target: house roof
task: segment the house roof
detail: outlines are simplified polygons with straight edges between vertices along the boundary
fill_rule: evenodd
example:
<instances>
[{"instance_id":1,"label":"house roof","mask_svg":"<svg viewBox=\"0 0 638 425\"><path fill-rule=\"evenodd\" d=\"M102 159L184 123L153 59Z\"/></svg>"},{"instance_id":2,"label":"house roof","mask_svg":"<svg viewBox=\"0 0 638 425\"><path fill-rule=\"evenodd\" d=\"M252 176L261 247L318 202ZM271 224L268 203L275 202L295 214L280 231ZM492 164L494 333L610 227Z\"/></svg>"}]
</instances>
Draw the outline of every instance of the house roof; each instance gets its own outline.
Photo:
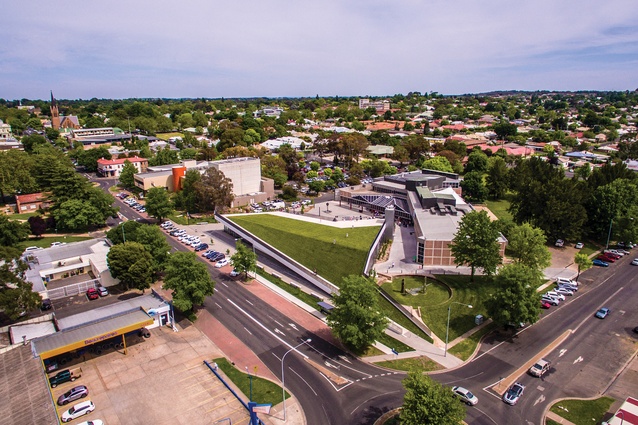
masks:
<instances>
[{"instance_id":1,"label":"house roof","mask_svg":"<svg viewBox=\"0 0 638 425\"><path fill-rule=\"evenodd\" d=\"M44 194L40 192L40 193L27 194L23 195L16 195L16 201L21 204L27 203L31 203L43 201L45 198Z\"/></svg>"},{"instance_id":2,"label":"house roof","mask_svg":"<svg viewBox=\"0 0 638 425\"><path fill-rule=\"evenodd\" d=\"M149 161L145 158L141 158L136 156L135 157L129 158L121 158L108 160L103 158L97 160L97 163L101 165L113 165L122 164L126 161L133 163L141 162L145 162Z\"/></svg>"}]
</instances>

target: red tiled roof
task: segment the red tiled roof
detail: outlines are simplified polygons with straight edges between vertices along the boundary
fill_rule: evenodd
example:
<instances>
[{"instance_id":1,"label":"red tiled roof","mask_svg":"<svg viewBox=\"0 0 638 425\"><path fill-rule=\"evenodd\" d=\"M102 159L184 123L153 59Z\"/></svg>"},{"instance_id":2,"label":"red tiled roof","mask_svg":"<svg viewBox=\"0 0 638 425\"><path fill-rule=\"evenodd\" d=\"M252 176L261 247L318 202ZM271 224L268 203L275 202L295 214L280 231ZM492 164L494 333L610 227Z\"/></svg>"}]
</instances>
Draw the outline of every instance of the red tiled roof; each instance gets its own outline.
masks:
<instances>
[{"instance_id":1,"label":"red tiled roof","mask_svg":"<svg viewBox=\"0 0 638 425\"><path fill-rule=\"evenodd\" d=\"M133 163L149 161L145 158L141 158L136 156L137 157L127 158L121 158L108 160L104 159L100 159L96 162L101 165L113 165L122 164L126 161Z\"/></svg>"},{"instance_id":2,"label":"red tiled roof","mask_svg":"<svg viewBox=\"0 0 638 425\"><path fill-rule=\"evenodd\" d=\"M34 194L16 195L16 199L18 203L22 204L27 203L31 203L43 201L45 197L43 193L32 193Z\"/></svg>"}]
</instances>

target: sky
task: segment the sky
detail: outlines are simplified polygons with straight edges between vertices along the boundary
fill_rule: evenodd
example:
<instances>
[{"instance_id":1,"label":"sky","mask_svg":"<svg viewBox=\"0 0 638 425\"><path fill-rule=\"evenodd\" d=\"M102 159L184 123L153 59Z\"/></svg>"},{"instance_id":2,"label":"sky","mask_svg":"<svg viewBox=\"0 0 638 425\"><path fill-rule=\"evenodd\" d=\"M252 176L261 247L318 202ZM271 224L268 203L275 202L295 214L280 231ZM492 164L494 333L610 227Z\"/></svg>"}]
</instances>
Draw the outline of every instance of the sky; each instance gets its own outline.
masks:
<instances>
[{"instance_id":1,"label":"sky","mask_svg":"<svg viewBox=\"0 0 638 425\"><path fill-rule=\"evenodd\" d=\"M0 41L0 99L47 99L52 89L57 99L124 98L179 98L345 96L385 96L416 91L449 94L481 93L496 90L634 90L638 88L638 0L624 0L302 0L173 0L45 1L6 1L2 8L2 37Z\"/></svg>"}]
</instances>

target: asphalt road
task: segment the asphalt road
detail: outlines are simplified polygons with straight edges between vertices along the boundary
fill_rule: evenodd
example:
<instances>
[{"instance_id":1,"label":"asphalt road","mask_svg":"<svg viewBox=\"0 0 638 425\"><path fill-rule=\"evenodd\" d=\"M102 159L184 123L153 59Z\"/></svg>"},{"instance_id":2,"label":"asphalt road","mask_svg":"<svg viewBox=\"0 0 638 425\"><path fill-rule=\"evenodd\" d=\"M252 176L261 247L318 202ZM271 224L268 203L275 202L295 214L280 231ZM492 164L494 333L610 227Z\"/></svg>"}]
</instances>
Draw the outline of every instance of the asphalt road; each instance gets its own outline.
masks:
<instances>
[{"instance_id":1,"label":"asphalt road","mask_svg":"<svg viewBox=\"0 0 638 425\"><path fill-rule=\"evenodd\" d=\"M630 259L625 258L607 268L596 268L581 274L582 289L573 297L544 313L540 321L518 333L499 332L487 338L474 360L455 370L431 375L445 385L460 385L471 389L480 399L478 406L468 408L466 421L470 424L540 424L545 410L553 400L563 397L592 397L603 391L634 352L631 329L638 324L638 294L629 288L636 284L636 269L629 265ZM384 412L399 406L403 396L401 381L403 374L391 373L353 358L292 321L216 270L208 263L213 278L218 282L215 294L206 300L205 307L224 325L243 340L278 377L281 373L281 359L285 352L310 337L313 341L298 348L298 353L287 354L285 362L286 388L295 394L303 408L309 424L370 424ZM527 387L517 406L506 405L489 387L515 371L568 329L574 332L545 358L552 361L553 369L542 379L534 378L524 373L517 379ZM338 386L320 372L312 363L320 365L349 381ZM117 199L123 215L130 219L147 220ZM594 319L593 314L601 305L613 309L611 314L606 320ZM187 250L185 246L168 236L169 243L179 250ZM100 180L100 185L105 189L113 183ZM305 355L311 362L304 361Z\"/></svg>"}]
</instances>

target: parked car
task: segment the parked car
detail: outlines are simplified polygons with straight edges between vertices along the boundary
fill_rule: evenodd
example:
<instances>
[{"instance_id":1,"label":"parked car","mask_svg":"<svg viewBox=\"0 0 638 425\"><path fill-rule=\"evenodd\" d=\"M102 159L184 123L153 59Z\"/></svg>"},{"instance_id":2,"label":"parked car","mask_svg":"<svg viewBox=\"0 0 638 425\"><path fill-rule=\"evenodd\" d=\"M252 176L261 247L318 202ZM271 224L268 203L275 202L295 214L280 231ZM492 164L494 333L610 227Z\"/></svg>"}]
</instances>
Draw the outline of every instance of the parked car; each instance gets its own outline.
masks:
<instances>
[{"instance_id":1,"label":"parked car","mask_svg":"<svg viewBox=\"0 0 638 425\"><path fill-rule=\"evenodd\" d=\"M609 315L610 311L610 309L605 307L603 307L596 312L595 317L602 319L604 319Z\"/></svg>"},{"instance_id":2,"label":"parked car","mask_svg":"<svg viewBox=\"0 0 638 425\"><path fill-rule=\"evenodd\" d=\"M87 421L77 424L78 425L104 425L103 421L99 419L92 419L94 420Z\"/></svg>"},{"instance_id":3,"label":"parked car","mask_svg":"<svg viewBox=\"0 0 638 425\"><path fill-rule=\"evenodd\" d=\"M168 220L164 222L160 225L162 228L166 228L174 225L173 224L170 220L169 220Z\"/></svg>"},{"instance_id":4,"label":"parked car","mask_svg":"<svg viewBox=\"0 0 638 425\"><path fill-rule=\"evenodd\" d=\"M580 283L578 281L562 277L558 277L557 279L556 277L556 284L567 284L575 286L578 286Z\"/></svg>"},{"instance_id":5,"label":"parked car","mask_svg":"<svg viewBox=\"0 0 638 425\"><path fill-rule=\"evenodd\" d=\"M541 308L548 309L551 307L551 304L547 303L549 302L543 301L541 299Z\"/></svg>"},{"instance_id":6,"label":"parked car","mask_svg":"<svg viewBox=\"0 0 638 425\"><path fill-rule=\"evenodd\" d=\"M524 391L525 386L517 382L512 385L503 396L503 401L510 405L514 405L518 402Z\"/></svg>"},{"instance_id":7,"label":"parked car","mask_svg":"<svg viewBox=\"0 0 638 425\"><path fill-rule=\"evenodd\" d=\"M573 296L573 291L569 289L565 286L559 286L555 288L553 292L566 296Z\"/></svg>"},{"instance_id":8,"label":"parked car","mask_svg":"<svg viewBox=\"0 0 638 425\"><path fill-rule=\"evenodd\" d=\"M50 310L52 307L52 303L50 299L44 299L42 302L40 309L43 311Z\"/></svg>"},{"instance_id":9,"label":"parked car","mask_svg":"<svg viewBox=\"0 0 638 425\"><path fill-rule=\"evenodd\" d=\"M550 296L544 295L540 298L542 302L546 302L554 306L558 306L560 303L560 301L556 298Z\"/></svg>"},{"instance_id":10,"label":"parked car","mask_svg":"<svg viewBox=\"0 0 638 425\"><path fill-rule=\"evenodd\" d=\"M98 286L97 290L99 294L100 297L104 297L108 295L109 295L109 293L106 287L100 286Z\"/></svg>"},{"instance_id":11,"label":"parked car","mask_svg":"<svg viewBox=\"0 0 638 425\"><path fill-rule=\"evenodd\" d=\"M71 402L81 398L85 398L89 393L88 388L83 385L74 387L70 390L60 396L57 401L57 405L63 406Z\"/></svg>"},{"instance_id":12,"label":"parked car","mask_svg":"<svg viewBox=\"0 0 638 425\"><path fill-rule=\"evenodd\" d=\"M638 258L637 258L633 260L632 259L631 265L638 265Z\"/></svg>"},{"instance_id":13,"label":"parked car","mask_svg":"<svg viewBox=\"0 0 638 425\"><path fill-rule=\"evenodd\" d=\"M86 291L86 295L89 300L94 300L99 298L99 294L96 288L90 288Z\"/></svg>"},{"instance_id":14,"label":"parked car","mask_svg":"<svg viewBox=\"0 0 638 425\"><path fill-rule=\"evenodd\" d=\"M555 246L558 247L563 247L564 245L564 241L562 239L558 239L555 243Z\"/></svg>"},{"instance_id":15,"label":"parked car","mask_svg":"<svg viewBox=\"0 0 638 425\"><path fill-rule=\"evenodd\" d=\"M561 289L565 289L573 292L577 292L578 291L578 287L570 284L558 284L556 287L556 288Z\"/></svg>"},{"instance_id":16,"label":"parked car","mask_svg":"<svg viewBox=\"0 0 638 425\"><path fill-rule=\"evenodd\" d=\"M79 417L90 413L95 409L95 405L89 400L77 404L72 407L68 410L62 414L62 419L61 417L62 422L68 422Z\"/></svg>"},{"instance_id":17,"label":"parked car","mask_svg":"<svg viewBox=\"0 0 638 425\"><path fill-rule=\"evenodd\" d=\"M82 376L82 368L76 368L74 369L66 369L58 372L56 375L49 377L49 382L52 388L54 388L58 385L69 381L73 382L74 381Z\"/></svg>"},{"instance_id":18,"label":"parked car","mask_svg":"<svg viewBox=\"0 0 638 425\"><path fill-rule=\"evenodd\" d=\"M204 243L200 243L199 245L195 246L195 251L197 252L202 251L208 249L208 244Z\"/></svg>"},{"instance_id":19,"label":"parked car","mask_svg":"<svg viewBox=\"0 0 638 425\"><path fill-rule=\"evenodd\" d=\"M592 262L593 265L601 267L609 267L609 263L602 260L596 259L595 258Z\"/></svg>"},{"instance_id":20,"label":"parked car","mask_svg":"<svg viewBox=\"0 0 638 425\"><path fill-rule=\"evenodd\" d=\"M579 242L575 244L575 248L578 249L582 249L584 246L585 245L581 242Z\"/></svg>"},{"instance_id":21,"label":"parked car","mask_svg":"<svg viewBox=\"0 0 638 425\"><path fill-rule=\"evenodd\" d=\"M632 249L636 246L632 243L630 242L628 243L620 242L616 245L619 247L625 249Z\"/></svg>"},{"instance_id":22,"label":"parked car","mask_svg":"<svg viewBox=\"0 0 638 425\"><path fill-rule=\"evenodd\" d=\"M603 251L606 254L610 253L615 255L621 257L625 255L624 252L622 252L618 250L614 249L607 249Z\"/></svg>"},{"instance_id":23,"label":"parked car","mask_svg":"<svg viewBox=\"0 0 638 425\"><path fill-rule=\"evenodd\" d=\"M230 260L226 258L219 260L215 265L216 268L221 268L230 264Z\"/></svg>"},{"instance_id":24,"label":"parked car","mask_svg":"<svg viewBox=\"0 0 638 425\"><path fill-rule=\"evenodd\" d=\"M452 388L454 395L460 399L460 400L468 405L473 406L478 403L478 398L471 392L467 388L456 386Z\"/></svg>"},{"instance_id":25,"label":"parked car","mask_svg":"<svg viewBox=\"0 0 638 425\"><path fill-rule=\"evenodd\" d=\"M616 260L617 259L604 255L600 255L595 259L609 263L614 263Z\"/></svg>"},{"instance_id":26,"label":"parked car","mask_svg":"<svg viewBox=\"0 0 638 425\"><path fill-rule=\"evenodd\" d=\"M235 269L234 269L230 272L230 276L232 277L236 277L240 275L240 272Z\"/></svg>"},{"instance_id":27,"label":"parked car","mask_svg":"<svg viewBox=\"0 0 638 425\"><path fill-rule=\"evenodd\" d=\"M542 377L545 373L549 371L551 365L550 361L543 359L541 359L535 363L529 370L530 375L538 377Z\"/></svg>"},{"instance_id":28,"label":"parked car","mask_svg":"<svg viewBox=\"0 0 638 425\"><path fill-rule=\"evenodd\" d=\"M559 293L555 291L549 291L544 294L558 299L561 301L565 301L565 295Z\"/></svg>"}]
</instances>

